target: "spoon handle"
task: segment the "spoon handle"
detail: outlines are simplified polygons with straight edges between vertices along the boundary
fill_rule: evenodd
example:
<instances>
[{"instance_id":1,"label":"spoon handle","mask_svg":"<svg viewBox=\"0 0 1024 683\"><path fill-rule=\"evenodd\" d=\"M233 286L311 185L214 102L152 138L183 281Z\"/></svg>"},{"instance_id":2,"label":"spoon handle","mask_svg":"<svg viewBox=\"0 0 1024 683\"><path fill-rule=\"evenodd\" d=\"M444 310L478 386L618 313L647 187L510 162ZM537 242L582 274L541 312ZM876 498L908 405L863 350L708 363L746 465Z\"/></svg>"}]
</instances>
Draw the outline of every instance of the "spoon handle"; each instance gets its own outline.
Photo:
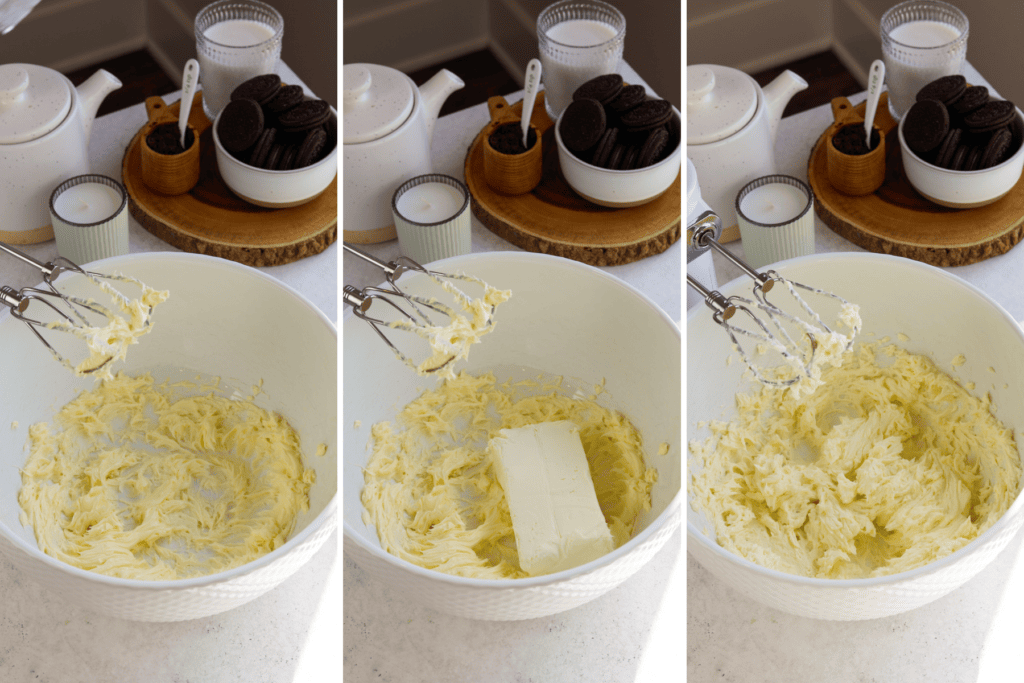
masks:
<instances>
[{"instance_id":1,"label":"spoon handle","mask_svg":"<svg viewBox=\"0 0 1024 683\"><path fill-rule=\"evenodd\" d=\"M179 112L179 127L181 147L185 148L185 138L188 124L188 120L194 97L198 85L199 69L199 63L194 59L189 59L186 63L184 69L182 83L182 97Z\"/></svg>"},{"instance_id":2,"label":"spoon handle","mask_svg":"<svg viewBox=\"0 0 1024 683\"><path fill-rule=\"evenodd\" d=\"M524 147L528 147L528 136L531 119L536 97L539 87L541 72L541 62L537 59L531 59L528 64L525 75L525 91L521 119L522 117L522 126Z\"/></svg>"},{"instance_id":3,"label":"spoon handle","mask_svg":"<svg viewBox=\"0 0 1024 683\"><path fill-rule=\"evenodd\" d=\"M865 115L865 121L866 143L869 150L872 146L873 126L878 103L882 87L884 81L885 69L884 63L880 60L874 60L870 68L868 76L868 94Z\"/></svg>"}]
</instances>

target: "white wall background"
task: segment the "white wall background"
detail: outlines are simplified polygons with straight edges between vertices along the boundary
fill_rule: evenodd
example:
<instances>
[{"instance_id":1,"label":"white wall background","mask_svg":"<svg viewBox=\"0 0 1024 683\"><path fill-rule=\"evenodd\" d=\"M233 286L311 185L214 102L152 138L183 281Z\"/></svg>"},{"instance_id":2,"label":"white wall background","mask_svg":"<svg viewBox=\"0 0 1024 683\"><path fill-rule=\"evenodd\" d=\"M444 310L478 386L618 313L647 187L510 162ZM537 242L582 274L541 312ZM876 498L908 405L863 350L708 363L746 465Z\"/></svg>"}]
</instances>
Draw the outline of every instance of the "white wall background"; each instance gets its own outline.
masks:
<instances>
[{"instance_id":1,"label":"white wall background","mask_svg":"<svg viewBox=\"0 0 1024 683\"><path fill-rule=\"evenodd\" d=\"M897 0L687 0L687 63L715 63L754 72L830 48L864 86L867 70L873 60L881 57L879 26L881 16ZM968 15L970 23L967 58L1004 97L1022 105L1024 101L1024 79L1020 78L1024 54L1017 48L1024 23L1024 2L1001 0L951 0Z\"/></svg>"}]
</instances>

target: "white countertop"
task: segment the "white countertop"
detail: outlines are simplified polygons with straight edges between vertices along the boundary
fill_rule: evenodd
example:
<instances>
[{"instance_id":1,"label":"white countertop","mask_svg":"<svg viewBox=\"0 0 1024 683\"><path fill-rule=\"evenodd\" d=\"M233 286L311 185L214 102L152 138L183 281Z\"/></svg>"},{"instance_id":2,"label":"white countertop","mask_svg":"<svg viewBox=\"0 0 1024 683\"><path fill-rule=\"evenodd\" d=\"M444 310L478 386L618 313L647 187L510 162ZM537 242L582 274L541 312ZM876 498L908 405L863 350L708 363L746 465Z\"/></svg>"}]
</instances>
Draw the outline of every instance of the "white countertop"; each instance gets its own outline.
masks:
<instances>
[{"instance_id":1,"label":"white countertop","mask_svg":"<svg viewBox=\"0 0 1024 683\"><path fill-rule=\"evenodd\" d=\"M552 681L581 683L676 680L682 670L683 571L681 533L676 533L645 567L619 587L580 608L545 618L515 622L474 621L450 616L409 602L348 559L344 560L344 673L346 681L391 681L403 683L505 681ZM662 254L632 264L603 268L642 291L677 321L681 315L681 245L679 241ZM463 179L463 161L470 144L489 119L485 103L444 117L437 122L432 149L435 171ZM348 253L343 260L343 283L360 287L381 283L380 271ZM519 249L491 233L474 216L472 240L474 252ZM399 256L397 240L364 249L386 262ZM630 83L644 83L625 62L620 72ZM522 98L522 91L506 96L510 103Z\"/></svg>"},{"instance_id":2,"label":"white countertop","mask_svg":"<svg viewBox=\"0 0 1024 683\"><path fill-rule=\"evenodd\" d=\"M53 683L112 683L124 681L238 683L338 680L335 654L340 638L341 580L335 533L304 567L274 590L239 608L203 619L176 623L140 623L102 616L65 605L0 556L0 682L45 681ZM260 269L298 290L336 322L337 318L337 244L319 254L291 264ZM145 106L141 104L96 119L89 148L92 171L119 179L123 151L146 120ZM20 288L40 283L39 271L0 253L0 283ZM134 219L130 220L130 253L177 250L144 230ZM44 263L57 255L54 241L18 248ZM302 83L283 62L277 70L286 83ZM163 96L168 103L180 99L180 92Z\"/></svg>"},{"instance_id":3,"label":"white countertop","mask_svg":"<svg viewBox=\"0 0 1024 683\"><path fill-rule=\"evenodd\" d=\"M691 557L687 557L687 679L692 682L716 681L763 683L822 680L831 681L888 681L940 683L1019 680L1019 610L1024 601L1024 569L1021 539L1019 534L992 564L959 589L928 605L894 617L858 622L830 622L797 617L769 608L736 592L710 574ZM974 264L946 269L983 290L1018 320L1024 319L1024 293L1020 286L1024 265L1024 249L1019 245L1006 254ZM781 120L775 154L780 172L807 180L807 161L818 136L833 121L829 104ZM816 252L865 251L827 229L821 220L816 218ZM718 254L713 255L719 285L740 276L740 271ZM972 84L989 85L969 63L963 73ZM726 244L727 249L743 258L742 241ZM850 99L855 105L866 98L863 93Z\"/></svg>"}]
</instances>

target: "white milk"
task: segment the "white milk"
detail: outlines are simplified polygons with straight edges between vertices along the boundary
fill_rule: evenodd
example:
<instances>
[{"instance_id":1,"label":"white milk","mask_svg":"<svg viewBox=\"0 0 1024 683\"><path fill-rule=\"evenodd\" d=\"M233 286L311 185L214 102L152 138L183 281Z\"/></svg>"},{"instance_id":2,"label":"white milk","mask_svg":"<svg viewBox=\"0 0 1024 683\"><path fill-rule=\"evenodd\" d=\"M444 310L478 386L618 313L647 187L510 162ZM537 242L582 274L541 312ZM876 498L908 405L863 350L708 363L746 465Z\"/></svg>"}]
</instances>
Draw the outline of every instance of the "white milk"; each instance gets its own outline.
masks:
<instances>
[{"instance_id":1,"label":"white milk","mask_svg":"<svg viewBox=\"0 0 1024 683\"><path fill-rule=\"evenodd\" d=\"M465 202L464 194L456 187L440 182L427 182L412 187L406 191L397 199L396 206L400 215L411 221L419 223L436 223L450 220L457 215Z\"/></svg>"},{"instance_id":2,"label":"white milk","mask_svg":"<svg viewBox=\"0 0 1024 683\"><path fill-rule=\"evenodd\" d=\"M93 183L85 182L70 187L57 196L54 202L54 210L57 215L69 223L88 224L105 221L116 215L122 203L122 196L114 188L102 183Z\"/></svg>"},{"instance_id":3,"label":"white milk","mask_svg":"<svg viewBox=\"0 0 1024 683\"><path fill-rule=\"evenodd\" d=\"M947 23L931 20L916 20L897 25L889 34L889 38L899 44L883 48L890 104L900 118L914 103L917 92L926 84L943 76L960 73L966 53L966 41L945 49L936 49L956 41L961 35L957 28Z\"/></svg>"},{"instance_id":4,"label":"white milk","mask_svg":"<svg viewBox=\"0 0 1024 683\"><path fill-rule=\"evenodd\" d=\"M804 210L808 202L808 196L797 187L784 183L771 183L753 189L744 196L740 203L740 209L743 215L750 220L767 225L783 224L792 221Z\"/></svg>"},{"instance_id":5,"label":"white milk","mask_svg":"<svg viewBox=\"0 0 1024 683\"><path fill-rule=\"evenodd\" d=\"M547 29L546 37L560 45L542 45L540 50L546 107L554 119L572 102L572 93L583 83L599 75L616 72L624 48L621 43L601 49L597 48L615 38L617 32L614 26L597 20L580 19L561 22Z\"/></svg>"},{"instance_id":6,"label":"white milk","mask_svg":"<svg viewBox=\"0 0 1024 683\"><path fill-rule=\"evenodd\" d=\"M274 28L262 22L244 19L235 19L217 23L204 30L203 37L217 45L207 44L208 49L199 49L197 57L200 67L200 78L203 88L203 109L212 120L229 101L231 92L240 84L257 75L274 72L280 53L280 42L263 45L274 37Z\"/></svg>"}]
</instances>

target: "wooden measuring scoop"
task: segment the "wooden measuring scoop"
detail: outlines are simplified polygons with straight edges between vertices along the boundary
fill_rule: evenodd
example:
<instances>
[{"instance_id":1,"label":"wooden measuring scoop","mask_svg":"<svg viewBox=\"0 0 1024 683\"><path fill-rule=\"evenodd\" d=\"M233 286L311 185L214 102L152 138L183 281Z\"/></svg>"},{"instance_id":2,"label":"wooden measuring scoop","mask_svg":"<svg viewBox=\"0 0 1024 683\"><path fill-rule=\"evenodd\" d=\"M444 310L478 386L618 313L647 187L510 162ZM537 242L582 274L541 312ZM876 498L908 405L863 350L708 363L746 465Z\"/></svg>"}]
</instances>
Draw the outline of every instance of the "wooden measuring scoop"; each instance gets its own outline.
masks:
<instances>
[{"instance_id":1,"label":"wooden measuring scoop","mask_svg":"<svg viewBox=\"0 0 1024 683\"><path fill-rule=\"evenodd\" d=\"M504 98L499 96L488 99L488 105L491 121L483 132L483 150L484 174L487 184L497 192L507 195L520 195L532 191L540 182L543 170L542 138L544 133L552 124L544 110L544 91L538 93L530 124L531 132L536 135L536 141L526 152L518 154L507 154L497 151L490 143L490 136L499 127L506 124L512 125L521 136L521 121L522 101L510 106Z\"/></svg>"},{"instance_id":2,"label":"wooden measuring scoop","mask_svg":"<svg viewBox=\"0 0 1024 683\"><path fill-rule=\"evenodd\" d=\"M144 183L154 191L167 195L178 195L186 193L194 187L198 181L200 172L200 136L210 123L203 112L201 104L202 92L197 92L194 97L189 119L188 126L194 137L192 144L183 152L176 154L162 154L152 149L147 143L147 137L158 126L169 124L173 127L174 135L178 134L177 122L180 102L167 106L160 97L149 97L145 103L149 121L143 130L140 141L142 177Z\"/></svg>"},{"instance_id":3,"label":"wooden measuring scoop","mask_svg":"<svg viewBox=\"0 0 1024 683\"><path fill-rule=\"evenodd\" d=\"M836 190L844 194L855 196L870 194L879 188L884 181L886 169L886 135L898 124L888 111L888 92L882 92L879 98L873 129L879 136L879 144L866 154L859 155L846 154L837 149L833 141L834 136L842 129L848 126L864 127L864 105L854 107L846 97L838 97L831 101L834 122L827 132L827 174L830 182Z\"/></svg>"}]
</instances>

